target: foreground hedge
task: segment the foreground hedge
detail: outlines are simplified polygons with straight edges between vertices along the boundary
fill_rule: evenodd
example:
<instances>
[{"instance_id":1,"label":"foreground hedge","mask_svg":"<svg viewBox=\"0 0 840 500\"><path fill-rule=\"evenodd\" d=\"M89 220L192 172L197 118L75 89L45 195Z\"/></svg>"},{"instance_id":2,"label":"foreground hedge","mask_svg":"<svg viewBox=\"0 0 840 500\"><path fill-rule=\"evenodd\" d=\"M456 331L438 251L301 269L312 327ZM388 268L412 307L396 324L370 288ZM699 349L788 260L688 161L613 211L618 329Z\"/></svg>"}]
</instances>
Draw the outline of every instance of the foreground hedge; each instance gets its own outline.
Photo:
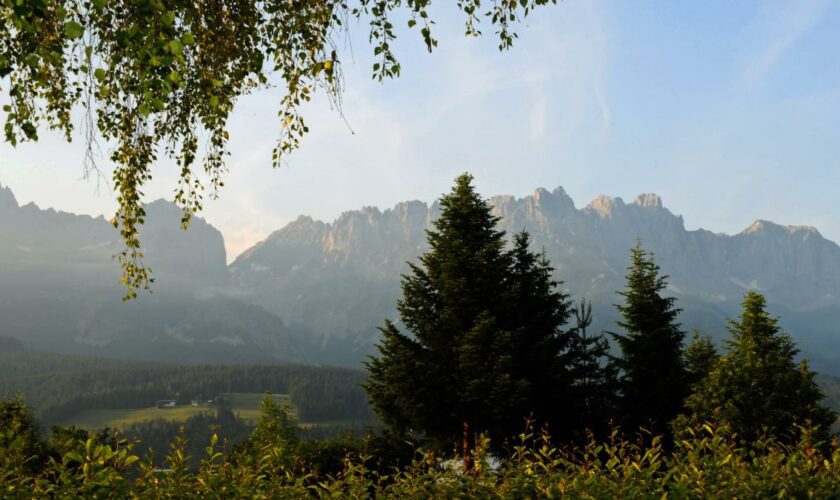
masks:
<instances>
[{"instance_id":1,"label":"foreground hedge","mask_svg":"<svg viewBox=\"0 0 840 500\"><path fill-rule=\"evenodd\" d=\"M198 471L187 468L183 439L175 442L164 464L155 464L134 455L132 445L118 439L100 443L94 438L76 441L61 457L26 457L26 439L10 428L0 433L0 493L2 497L118 498L249 497L253 498L348 497L522 498L570 496L588 498L740 498L793 497L840 498L840 451L835 445L818 448L807 429L799 429L800 440L791 446L769 440L745 446L707 426L685 431L670 453L665 453L658 437L642 443L620 439L615 435L604 443L592 442L578 449L562 449L551 446L545 437L521 435L509 458L494 465L486 452L486 441L475 453L475 469L465 474L456 463L419 451L415 460L402 470L379 471L370 456L348 456L342 473L319 478L280 444L253 450L250 455L231 458L219 451L220 444L212 437Z\"/></svg>"}]
</instances>

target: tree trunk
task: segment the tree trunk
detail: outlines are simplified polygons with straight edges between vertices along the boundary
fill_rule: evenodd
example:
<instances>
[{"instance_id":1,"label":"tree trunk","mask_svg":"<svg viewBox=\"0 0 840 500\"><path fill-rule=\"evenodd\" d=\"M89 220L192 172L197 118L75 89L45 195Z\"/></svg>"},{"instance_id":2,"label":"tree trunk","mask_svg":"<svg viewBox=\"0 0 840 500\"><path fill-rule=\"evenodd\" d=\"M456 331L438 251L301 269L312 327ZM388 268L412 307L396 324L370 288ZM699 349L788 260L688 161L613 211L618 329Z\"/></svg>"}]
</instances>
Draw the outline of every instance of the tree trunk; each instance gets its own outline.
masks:
<instances>
[{"instance_id":1,"label":"tree trunk","mask_svg":"<svg viewBox=\"0 0 840 500\"><path fill-rule=\"evenodd\" d=\"M468 473L472 471L474 467L474 463L472 453L474 447L473 438L470 432L468 422L464 420L463 427L462 458L463 464L463 469L464 473Z\"/></svg>"}]
</instances>

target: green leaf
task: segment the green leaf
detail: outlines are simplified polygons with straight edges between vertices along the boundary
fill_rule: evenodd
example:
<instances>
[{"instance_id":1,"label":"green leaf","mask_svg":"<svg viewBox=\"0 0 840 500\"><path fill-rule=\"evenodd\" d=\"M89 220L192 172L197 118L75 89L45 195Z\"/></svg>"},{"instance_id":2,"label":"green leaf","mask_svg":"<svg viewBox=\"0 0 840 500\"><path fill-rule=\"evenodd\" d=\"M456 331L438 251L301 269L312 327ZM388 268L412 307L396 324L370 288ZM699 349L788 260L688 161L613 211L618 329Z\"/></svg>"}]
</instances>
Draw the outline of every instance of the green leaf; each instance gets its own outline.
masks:
<instances>
[{"instance_id":1,"label":"green leaf","mask_svg":"<svg viewBox=\"0 0 840 500\"><path fill-rule=\"evenodd\" d=\"M169 43L169 48L172 54L179 56L183 54L184 47L182 43L178 40L171 40Z\"/></svg>"},{"instance_id":2,"label":"green leaf","mask_svg":"<svg viewBox=\"0 0 840 500\"><path fill-rule=\"evenodd\" d=\"M195 44L195 39L193 34L189 31L188 31L183 34L183 35L181 39L184 45L191 45Z\"/></svg>"},{"instance_id":3,"label":"green leaf","mask_svg":"<svg viewBox=\"0 0 840 500\"><path fill-rule=\"evenodd\" d=\"M169 26L173 25L176 18L176 17L175 13L171 11L168 11L163 14L161 18L164 23L165 24Z\"/></svg>"},{"instance_id":4,"label":"green leaf","mask_svg":"<svg viewBox=\"0 0 840 500\"><path fill-rule=\"evenodd\" d=\"M100 82L101 82L105 79L107 75L105 70L101 68L97 68L94 72L94 75L96 79Z\"/></svg>"},{"instance_id":5,"label":"green leaf","mask_svg":"<svg viewBox=\"0 0 840 500\"><path fill-rule=\"evenodd\" d=\"M35 126L30 122L26 122L21 125L21 127L28 139L37 139L37 130Z\"/></svg>"},{"instance_id":6,"label":"green leaf","mask_svg":"<svg viewBox=\"0 0 840 500\"><path fill-rule=\"evenodd\" d=\"M66 24L64 28L66 36L71 39L77 39L82 37L84 29L83 29L82 25L74 21L71 21Z\"/></svg>"},{"instance_id":7,"label":"green leaf","mask_svg":"<svg viewBox=\"0 0 840 500\"><path fill-rule=\"evenodd\" d=\"M106 6L107 0L93 0L93 4L96 9L102 9Z\"/></svg>"}]
</instances>

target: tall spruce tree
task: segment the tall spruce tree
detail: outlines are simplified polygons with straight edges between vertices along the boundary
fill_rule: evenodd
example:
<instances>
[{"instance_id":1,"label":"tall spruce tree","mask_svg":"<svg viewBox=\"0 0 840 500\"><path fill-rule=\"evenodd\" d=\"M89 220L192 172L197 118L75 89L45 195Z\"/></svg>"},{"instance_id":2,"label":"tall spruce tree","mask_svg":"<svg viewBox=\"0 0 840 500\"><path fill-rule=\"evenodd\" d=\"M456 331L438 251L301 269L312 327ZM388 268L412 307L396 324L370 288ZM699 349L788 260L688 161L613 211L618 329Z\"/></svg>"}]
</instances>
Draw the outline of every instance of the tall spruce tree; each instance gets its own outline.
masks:
<instances>
[{"instance_id":1,"label":"tall spruce tree","mask_svg":"<svg viewBox=\"0 0 840 500\"><path fill-rule=\"evenodd\" d=\"M660 275L660 269L654 260L653 255L643 250L640 241L631 251L632 262L626 279L627 289L619 293L624 299L624 303L616 305L621 317L617 324L625 333L610 333L621 349L621 355L613 360L620 373L619 388L618 419L629 433L643 428L658 434L668 434L670 422L683 410L683 403L687 393L687 377L682 355L682 346L685 335L676 320L681 309L675 308L675 298L662 295L667 285L667 276Z\"/></svg>"},{"instance_id":2,"label":"tall spruce tree","mask_svg":"<svg viewBox=\"0 0 840 500\"><path fill-rule=\"evenodd\" d=\"M819 404L823 396L806 361L796 363L795 358L798 352L793 341L778 325L778 319L767 314L765 298L759 292L749 291L743 300L741 317L736 321L729 321L729 331L732 337L726 343L727 352L716 361L707 378L697 386L686 402L694 419L727 427L748 443L765 434L782 439L794 437L794 423L804 424L808 421L820 427L819 436L827 440L829 428L837 415Z\"/></svg>"},{"instance_id":3,"label":"tall spruce tree","mask_svg":"<svg viewBox=\"0 0 840 500\"><path fill-rule=\"evenodd\" d=\"M609 342L603 334L591 335L588 330L592 323L592 303L582 298L574 312L576 326L570 351L572 378L575 382L573 400L580 402L579 421L575 427L592 431L597 436L603 435L609 428L614 412L615 395L617 376L614 364L603 362L608 359L609 349Z\"/></svg>"},{"instance_id":4,"label":"tall spruce tree","mask_svg":"<svg viewBox=\"0 0 840 500\"><path fill-rule=\"evenodd\" d=\"M687 378L690 392L694 391L696 387L703 383L713 369L719 357L719 355L708 335L701 334L697 329L692 332L692 339L684 351L684 356Z\"/></svg>"},{"instance_id":5,"label":"tall spruce tree","mask_svg":"<svg viewBox=\"0 0 840 500\"><path fill-rule=\"evenodd\" d=\"M530 237L525 231L514 235L511 253L512 265L507 278L507 290L499 314L503 319L504 329L513 333L510 343L515 378L528 382L522 395L526 398L521 401L512 421L507 426L507 437L513 436L515 431L522 426L522 415L531 414L537 425L549 425L549 432L557 439L566 440L578 425L579 401L573 401L572 387L574 382L572 366L576 352L572 351L574 336L573 330L562 330L572 313L568 295L558 289L560 283L553 280L552 275L554 270L543 253L537 254L530 250Z\"/></svg>"},{"instance_id":6,"label":"tall spruce tree","mask_svg":"<svg viewBox=\"0 0 840 500\"><path fill-rule=\"evenodd\" d=\"M403 295L397 305L404 332L395 322L385 321L378 355L368 360L369 379L365 386L375 410L390 428L422 434L434 445L445 450L461 444L468 452L477 433L487 434L497 444L521 431L528 416L559 431L568 431L564 424L577 409L567 398L571 384L564 356L573 332L561 329L571 313L566 295L557 290L548 261L529 250L528 235L516 234L512 250L505 250L505 234L495 228L498 221L491 213L490 206L474 192L471 176L464 174L458 178L452 191L441 199L442 212L427 235L431 249L421 257L419 264L410 264L410 273L402 279Z\"/></svg>"}]
</instances>

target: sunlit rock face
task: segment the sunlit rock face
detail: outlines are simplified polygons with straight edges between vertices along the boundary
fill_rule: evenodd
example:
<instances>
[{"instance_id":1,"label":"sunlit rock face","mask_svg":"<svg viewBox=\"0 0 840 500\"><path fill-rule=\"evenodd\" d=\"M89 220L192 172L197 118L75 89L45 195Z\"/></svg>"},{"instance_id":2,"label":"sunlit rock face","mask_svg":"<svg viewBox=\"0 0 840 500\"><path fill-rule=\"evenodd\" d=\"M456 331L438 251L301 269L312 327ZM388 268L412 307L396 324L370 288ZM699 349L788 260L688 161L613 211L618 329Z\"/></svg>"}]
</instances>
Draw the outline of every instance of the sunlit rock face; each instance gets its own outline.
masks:
<instances>
[{"instance_id":1,"label":"sunlit rock face","mask_svg":"<svg viewBox=\"0 0 840 500\"><path fill-rule=\"evenodd\" d=\"M615 292L623 288L630 248L638 242L653 252L664 273L670 276L669 292L679 298L685 328L701 327L722 338L725 318L736 314L741 297L749 288L762 290L793 335L808 339L802 346L807 350L809 341L832 344L832 355L840 359L840 342L830 342L826 316L835 319L832 310L840 305L840 248L810 227L782 227L762 220L737 235L716 234L705 230L686 231L683 218L670 212L656 193L642 193L631 202L601 195L579 210L561 186L553 190L539 189L524 199L502 194L489 199L502 228L511 234L526 229L532 236L534 247L545 251L556 270L556 277L575 298L586 296L595 301L598 328L613 329ZM230 267L234 286L251 300L294 324L304 325L327 343L341 339L350 341L361 354L379 337L376 328L385 317L395 318L395 302L399 295L399 278L426 248L425 235L440 208L414 200L383 211L371 207L345 213L329 224L302 217L239 256Z\"/></svg>"},{"instance_id":2,"label":"sunlit rock face","mask_svg":"<svg viewBox=\"0 0 840 500\"><path fill-rule=\"evenodd\" d=\"M251 248L226 265L222 234L198 217L186 232L180 229L180 209L162 200L148 204L142 239L146 261L155 276L154 292L124 305L116 256L121 248L118 233L105 218L73 215L29 204L20 206L10 189L0 188L0 335L22 339L33 347L84 354L187 361L249 361L284 360L357 366L374 348L384 318L396 318L395 302L400 295L400 278L427 248L426 233L441 210L439 204L409 201L384 210L371 207L346 212L330 223L302 216ZM629 262L629 248L640 241L670 278L668 292L678 297L684 329L700 328L720 339L725 336L725 318L736 316L741 298L749 288L766 293L771 309L818 369L840 373L840 248L811 227L781 226L761 219L737 235L716 234L705 230L686 231L682 217L671 213L656 194L641 194L631 202L601 195L580 209L561 187L552 190L538 189L527 197L496 196L488 200L508 237L524 229L531 234L534 248L545 252L555 268L555 276L575 300L585 296L595 303L593 331L614 330L615 308Z\"/></svg>"}]
</instances>

